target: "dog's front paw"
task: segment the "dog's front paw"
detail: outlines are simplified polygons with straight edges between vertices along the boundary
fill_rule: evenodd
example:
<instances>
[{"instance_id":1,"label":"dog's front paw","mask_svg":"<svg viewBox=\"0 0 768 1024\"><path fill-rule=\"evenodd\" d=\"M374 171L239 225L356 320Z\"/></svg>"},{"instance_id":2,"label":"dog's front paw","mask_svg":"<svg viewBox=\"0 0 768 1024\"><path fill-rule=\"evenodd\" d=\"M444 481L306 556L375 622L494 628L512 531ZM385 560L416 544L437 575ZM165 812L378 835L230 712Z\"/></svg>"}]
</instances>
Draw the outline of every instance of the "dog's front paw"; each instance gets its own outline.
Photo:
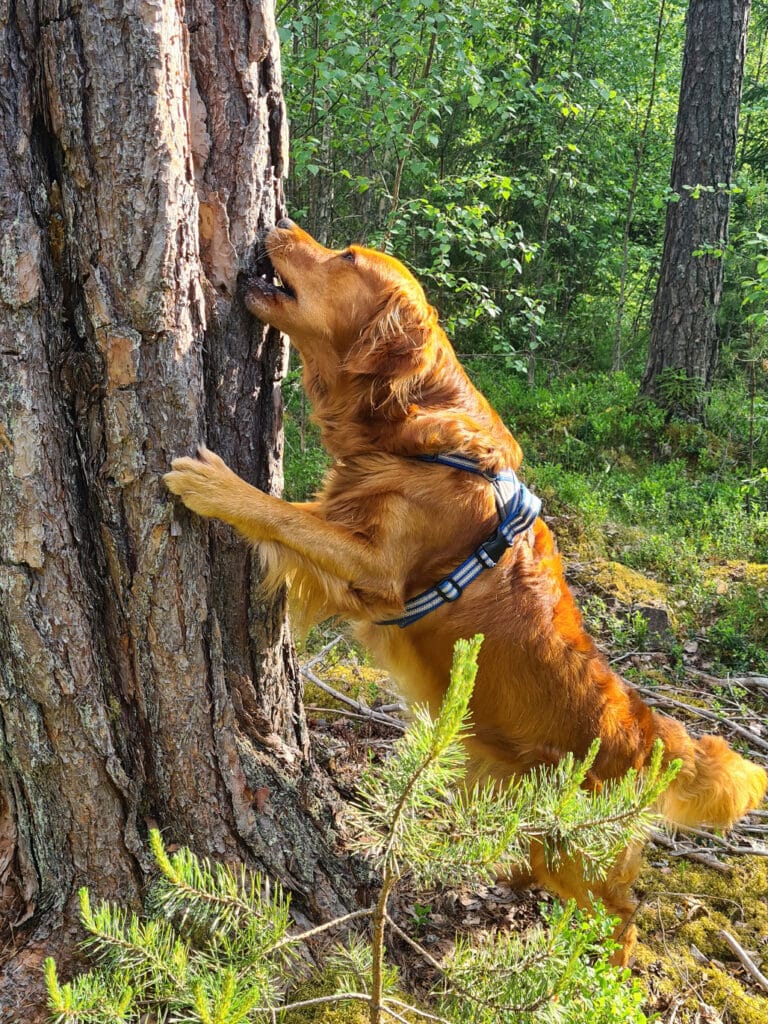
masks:
<instances>
[{"instance_id":1,"label":"dog's front paw","mask_svg":"<svg viewBox=\"0 0 768 1024\"><path fill-rule=\"evenodd\" d=\"M224 518L225 507L227 496L238 479L236 475L219 456L201 445L197 450L197 458L181 457L172 461L172 471L164 475L163 480L170 491L179 496L186 506L199 515L210 517Z\"/></svg>"}]
</instances>

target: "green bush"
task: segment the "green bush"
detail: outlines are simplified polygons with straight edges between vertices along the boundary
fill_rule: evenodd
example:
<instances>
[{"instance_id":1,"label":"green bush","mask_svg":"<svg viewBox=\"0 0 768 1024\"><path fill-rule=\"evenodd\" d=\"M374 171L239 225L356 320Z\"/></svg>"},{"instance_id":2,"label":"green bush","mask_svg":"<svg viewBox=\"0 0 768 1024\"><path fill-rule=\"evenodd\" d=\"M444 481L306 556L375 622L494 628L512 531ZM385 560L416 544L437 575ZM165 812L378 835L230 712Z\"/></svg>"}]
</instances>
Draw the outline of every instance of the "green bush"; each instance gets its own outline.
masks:
<instances>
[{"instance_id":1,"label":"green bush","mask_svg":"<svg viewBox=\"0 0 768 1024\"><path fill-rule=\"evenodd\" d=\"M717 618L705 632L705 643L708 653L724 667L735 670L764 673L768 671L768 589L747 584L735 588L735 593L728 599L720 598L717 608Z\"/></svg>"}]
</instances>

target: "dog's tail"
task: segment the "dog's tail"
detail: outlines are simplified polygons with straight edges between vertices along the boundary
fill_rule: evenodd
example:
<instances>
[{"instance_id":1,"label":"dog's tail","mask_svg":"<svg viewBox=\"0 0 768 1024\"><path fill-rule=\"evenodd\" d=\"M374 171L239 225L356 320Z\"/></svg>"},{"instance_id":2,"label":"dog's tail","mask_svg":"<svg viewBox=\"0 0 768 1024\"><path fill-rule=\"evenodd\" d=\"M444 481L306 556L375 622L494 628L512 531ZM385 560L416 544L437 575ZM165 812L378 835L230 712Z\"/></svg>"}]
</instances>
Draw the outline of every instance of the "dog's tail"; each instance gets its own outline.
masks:
<instances>
[{"instance_id":1,"label":"dog's tail","mask_svg":"<svg viewBox=\"0 0 768 1024\"><path fill-rule=\"evenodd\" d=\"M698 739L692 738L678 721L654 713L657 733L664 742L668 757L682 760L682 769L658 801L659 812L672 823L684 826L707 826L727 828L744 815L759 806L764 798L768 787L768 776L763 768L751 763L730 748L720 736L705 735Z\"/></svg>"}]
</instances>

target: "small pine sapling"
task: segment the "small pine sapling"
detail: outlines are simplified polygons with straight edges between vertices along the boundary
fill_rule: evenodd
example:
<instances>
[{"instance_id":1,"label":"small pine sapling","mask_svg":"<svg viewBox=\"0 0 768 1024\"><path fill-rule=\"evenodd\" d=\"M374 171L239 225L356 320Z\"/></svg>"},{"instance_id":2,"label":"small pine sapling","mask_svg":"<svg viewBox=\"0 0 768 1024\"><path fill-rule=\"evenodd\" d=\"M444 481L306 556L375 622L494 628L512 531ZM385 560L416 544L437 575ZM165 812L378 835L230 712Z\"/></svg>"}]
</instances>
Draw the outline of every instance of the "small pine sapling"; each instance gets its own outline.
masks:
<instances>
[{"instance_id":1,"label":"small pine sapling","mask_svg":"<svg viewBox=\"0 0 768 1024\"><path fill-rule=\"evenodd\" d=\"M348 818L354 849L371 860L383 883L376 904L301 933L292 933L288 897L280 887L245 869L201 860L185 848L169 856L157 830L149 838L159 873L142 917L104 902L93 908L86 890L81 891L81 919L97 966L66 984L59 981L53 959L45 965L51 1019L56 1024L117 1024L151 1019L188 1024L239 1024L252 1021L290 1021L290 1011L336 1003L362 1005L371 1024L418 1019L453 1024L513 1024L643 1022L639 989L624 973L608 966L613 921L599 908L589 916L570 903L545 913L546 925L525 936L499 934L476 943L458 939L452 955L440 963L389 916L389 896L406 873L421 888L485 879L528 863L532 843L542 846L550 860L579 856L588 876L602 877L623 847L642 838L652 820L654 803L674 775L675 766L662 770L660 746L643 775L633 772L593 795L582 787L598 750L596 743L582 762L568 756L553 768L543 767L502 787L489 782L465 786L467 754L461 739L471 731L469 707L482 637L456 643L450 685L436 720L421 708L385 763L367 770ZM293 1001L287 996L297 947L320 933L370 918L370 936L353 933L325 959L337 980L334 994ZM409 1004L399 995L397 970L387 963L385 938L388 933L409 945L442 979L429 1011Z\"/></svg>"}]
</instances>

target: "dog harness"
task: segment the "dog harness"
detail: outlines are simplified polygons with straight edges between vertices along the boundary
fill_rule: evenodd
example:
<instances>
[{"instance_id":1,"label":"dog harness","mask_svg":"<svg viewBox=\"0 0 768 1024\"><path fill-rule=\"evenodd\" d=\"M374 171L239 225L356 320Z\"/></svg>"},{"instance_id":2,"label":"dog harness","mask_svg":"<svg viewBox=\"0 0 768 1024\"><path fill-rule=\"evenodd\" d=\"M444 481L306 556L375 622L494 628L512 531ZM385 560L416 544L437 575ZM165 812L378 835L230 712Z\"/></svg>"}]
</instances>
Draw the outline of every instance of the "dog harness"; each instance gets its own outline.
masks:
<instances>
[{"instance_id":1,"label":"dog harness","mask_svg":"<svg viewBox=\"0 0 768 1024\"><path fill-rule=\"evenodd\" d=\"M442 579L431 588L406 601L404 614L398 618L380 621L377 625L396 625L404 628L446 603L456 601L466 587L484 571L494 567L516 538L533 524L541 509L541 501L520 482L515 472L509 469L494 474L481 470L474 459L458 454L413 456L418 460L443 465L475 474L486 479L492 485L500 522L494 533L448 576Z\"/></svg>"}]
</instances>

